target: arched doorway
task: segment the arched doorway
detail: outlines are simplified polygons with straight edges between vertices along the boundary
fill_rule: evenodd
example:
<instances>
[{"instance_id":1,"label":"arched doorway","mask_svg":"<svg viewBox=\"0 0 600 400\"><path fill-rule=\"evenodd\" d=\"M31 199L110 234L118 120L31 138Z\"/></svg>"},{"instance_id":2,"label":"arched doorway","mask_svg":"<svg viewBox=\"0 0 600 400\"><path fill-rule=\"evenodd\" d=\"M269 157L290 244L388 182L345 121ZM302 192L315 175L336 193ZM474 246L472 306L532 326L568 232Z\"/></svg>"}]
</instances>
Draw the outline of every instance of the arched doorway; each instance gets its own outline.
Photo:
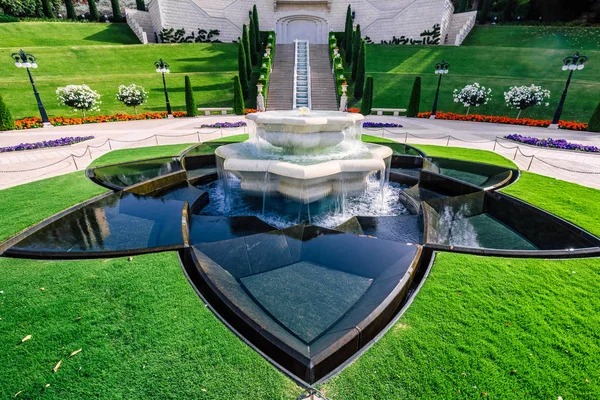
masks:
<instances>
[{"instance_id":1,"label":"arched doorway","mask_svg":"<svg viewBox=\"0 0 600 400\"><path fill-rule=\"evenodd\" d=\"M278 20L276 25L277 43L284 44L292 44L296 39L303 40L308 40L313 44L327 44L328 27L327 22L325 19L319 17L304 15L286 16Z\"/></svg>"}]
</instances>

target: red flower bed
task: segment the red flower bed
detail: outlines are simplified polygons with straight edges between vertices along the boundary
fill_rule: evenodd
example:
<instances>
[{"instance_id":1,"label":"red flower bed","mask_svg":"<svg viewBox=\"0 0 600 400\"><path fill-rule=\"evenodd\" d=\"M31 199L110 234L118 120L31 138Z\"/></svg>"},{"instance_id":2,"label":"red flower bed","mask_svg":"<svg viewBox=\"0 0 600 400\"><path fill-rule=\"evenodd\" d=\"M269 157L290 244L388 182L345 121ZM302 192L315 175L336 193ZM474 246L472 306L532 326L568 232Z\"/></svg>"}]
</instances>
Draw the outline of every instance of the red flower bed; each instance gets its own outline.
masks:
<instances>
[{"instance_id":1,"label":"red flower bed","mask_svg":"<svg viewBox=\"0 0 600 400\"><path fill-rule=\"evenodd\" d=\"M257 109L249 108L245 108L245 114L256 113L257 111Z\"/></svg>"},{"instance_id":2,"label":"red flower bed","mask_svg":"<svg viewBox=\"0 0 600 400\"><path fill-rule=\"evenodd\" d=\"M55 117L49 118L50 122L53 126L60 126L75 125L106 122L129 121L135 120L158 119L162 119L167 118L167 112L150 112L136 115L120 114L104 116L96 116L81 118ZM42 121L40 117L33 117L14 121L17 129L23 129L38 128L42 127ZM172 113L175 118L184 117L186 116L186 112L177 111Z\"/></svg>"},{"instance_id":3,"label":"red flower bed","mask_svg":"<svg viewBox=\"0 0 600 400\"><path fill-rule=\"evenodd\" d=\"M437 112L436 115L436 119L449 120L469 121L476 122L500 123L504 124L521 125L539 127L547 127L551 124L551 120L538 120L526 118L522 118L518 119L500 116L490 116L473 114L469 115L465 115L448 112L449 113ZM584 131L588 129L588 124L579 122L567 121L559 121L559 127L561 128L573 130ZM418 118L428 118L432 115L430 112L418 113Z\"/></svg>"},{"instance_id":4,"label":"red flower bed","mask_svg":"<svg viewBox=\"0 0 600 400\"><path fill-rule=\"evenodd\" d=\"M360 113L360 109L358 108L348 108L348 112L351 113Z\"/></svg>"}]
</instances>

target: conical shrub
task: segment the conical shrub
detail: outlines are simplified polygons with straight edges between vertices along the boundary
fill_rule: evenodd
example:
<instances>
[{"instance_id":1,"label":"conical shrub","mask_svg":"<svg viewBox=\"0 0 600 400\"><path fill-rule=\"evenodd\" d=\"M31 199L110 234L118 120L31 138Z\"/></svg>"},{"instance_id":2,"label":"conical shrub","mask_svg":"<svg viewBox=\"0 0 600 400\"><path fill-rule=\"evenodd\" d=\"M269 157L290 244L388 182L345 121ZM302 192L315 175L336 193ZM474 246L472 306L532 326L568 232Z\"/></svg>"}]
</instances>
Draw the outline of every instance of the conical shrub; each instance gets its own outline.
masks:
<instances>
[{"instance_id":1,"label":"conical shrub","mask_svg":"<svg viewBox=\"0 0 600 400\"><path fill-rule=\"evenodd\" d=\"M417 117L419 110L420 106L421 88L421 77L416 77L413 86L409 102L407 109L407 117Z\"/></svg>"},{"instance_id":2,"label":"conical shrub","mask_svg":"<svg viewBox=\"0 0 600 400\"><path fill-rule=\"evenodd\" d=\"M99 12L97 7L96 0L88 0L89 12L90 12L89 19L91 21L99 21L100 19Z\"/></svg>"},{"instance_id":3,"label":"conical shrub","mask_svg":"<svg viewBox=\"0 0 600 400\"><path fill-rule=\"evenodd\" d=\"M43 12L45 17L50 19L55 18L53 4L52 0L42 0L42 4Z\"/></svg>"},{"instance_id":4,"label":"conical shrub","mask_svg":"<svg viewBox=\"0 0 600 400\"><path fill-rule=\"evenodd\" d=\"M361 105L361 111L360 109L361 114L366 115L370 115L372 110L373 102L373 96L374 86L373 77L368 77L366 81L365 89Z\"/></svg>"},{"instance_id":5,"label":"conical shrub","mask_svg":"<svg viewBox=\"0 0 600 400\"><path fill-rule=\"evenodd\" d=\"M188 117L193 117L197 116L197 108L193 93L191 82L189 76L185 75L185 94L186 108L186 112Z\"/></svg>"},{"instance_id":6,"label":"conical shrub","mask_svg":"<svg viewBox=\"0 0 600 400\"><path fill-rule=\"evenodd\" d=\"M599 103L594 112L589 122L588 127L588 131L595 132L600 132L600 103Z\"/></svg>"},{"instance_id":7,"label":"conical shrub","mask_svg":"<svg viewBox=\"0 0 600 400\"><path fill-rule=\"evenodd\" d=\"M65 0L65 6L67 15L67 19L75 20L76 18L76 14L73 2L73 0Z\"/></svg>"},{"instance_id":8,"label":"conical shrub","mask_svg":"<svg viewBox=\"0 0 600 400\"><path fill-rule=\"evenodd\" d=\"M248 78L247 65L247 60L245 52L243 43L240 41L238 48L238 73L243 95L243 98L247 98L249 94Z\"/></svg>"},{"instance_id":9,"label":"conical shrub","mask_svg":"<svg viewBox=\"0 0 600 400\"><path fill-rule=\"evenodd\" d=\"M352 62L353 38L353 24L351 12L351 7L352 6L348 5L346 17L345 30L345 38L344 42L345 56L346 63L349 64Z\"/></svg>"},{"instance_id":10,"label":"conical shrub","mask_svg":"<svg viewBox=\"0 0 600 400\"><path fill-rule=\"evenodd\" d=\"M113 13L113 21L116 22L120 22L124 19L123 18L119 2L119 0L111 0L111 5ZM66 0L69 1L71 0Z\"/></svg>"},{"instance_id":11,"label":"conical shrub","mask_svg":"<svg viewBox=\"0 0 600 400\"><path fill-rule=\"evenodd\" d=\"M357 70L355 82L354 93L354 97L357 99L361 99L363 95L365 82L365 75L366 53L366 44L364 40L362 40L358 59L357 64Z\"/></svg>"},{"instance_id":12,"label":"conical shrub","mask_svg":"<svg viewBox=\"0 0 600 400\"><path fill-rule=\"evenodd\" d=\"M237 115L244 115L245 109L243 93L241 82L238 76L234 76L234 113Z\"/></svg>"},{"instance_id":13,"label":"conical shrub","mask_svg":"<svg viewBox=\"0 0 600 400\"><path fill-rule=\"evenodd\" d=\"M352 81L356 81L356 76L358 64L358 58L360 54L360 46L362 42L361 31L360 24L359 24L354 34L354 46L353 51L352 74Z\"/></svg>"},{"instance_id":14,"label":"conical shrub","mask_svg":"<svg viewBox=\"0 0 600 400\"><path fill-rule=\"evenodd\" d=\"M256 55L253 51L253 47L250 39L247 25L243 24L242 42L244 46L244 50L246 57L246 62L247 78L249 79L251 78L252 66L256 61ZM254 56L251 55L254 54Z\"/></svg>"},{"instance_id":15,"label":"conical shrub","mask_svg":"<svg viewBox=\"0 0 600 400\"><path fill-rule=\"evenodd\" d=\"M255 32L256 48L256 49L259 54L262 53L262 47L260 31L259 18L257 10L256 4L254 4L252 14L252 18ZM259 59L260 61L260 56Z\"/></svg>"},{"instance_id":16,"label":"conical shrub","mask_svg":"<svg viewBox=\"0 0 600 400\"><path fill-rule=\"evenodd\" d=\"M0 131L12 130L15 129L14 119L3 99L0 95Z\"/></svg>"}]
</instances>

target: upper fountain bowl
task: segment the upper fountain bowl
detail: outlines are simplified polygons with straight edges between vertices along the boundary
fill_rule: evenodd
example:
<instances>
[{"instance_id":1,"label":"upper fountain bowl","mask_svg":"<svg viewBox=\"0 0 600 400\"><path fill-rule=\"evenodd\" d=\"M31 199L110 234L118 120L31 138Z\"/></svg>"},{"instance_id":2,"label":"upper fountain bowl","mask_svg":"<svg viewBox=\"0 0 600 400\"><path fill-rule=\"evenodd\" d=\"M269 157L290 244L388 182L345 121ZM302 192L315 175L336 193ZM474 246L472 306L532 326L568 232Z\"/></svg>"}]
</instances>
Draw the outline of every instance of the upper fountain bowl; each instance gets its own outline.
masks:
<instances>
[{"instance_id":1,"label":"upper fountain bowl","mask_svg":"<svg viewBox=\"0 0 600 400\"><path fill-rule=\"evenodd\" d=\"M326 111L311 111L306 109L287 111L273 111L249 114L246 118L255 122L256 126L256 135L276 147L283 148L291 153L304 152L315 152L335 146L345 140L360 140L361 128L364 117L360 114Z\"/></svg>"}]
</instances>

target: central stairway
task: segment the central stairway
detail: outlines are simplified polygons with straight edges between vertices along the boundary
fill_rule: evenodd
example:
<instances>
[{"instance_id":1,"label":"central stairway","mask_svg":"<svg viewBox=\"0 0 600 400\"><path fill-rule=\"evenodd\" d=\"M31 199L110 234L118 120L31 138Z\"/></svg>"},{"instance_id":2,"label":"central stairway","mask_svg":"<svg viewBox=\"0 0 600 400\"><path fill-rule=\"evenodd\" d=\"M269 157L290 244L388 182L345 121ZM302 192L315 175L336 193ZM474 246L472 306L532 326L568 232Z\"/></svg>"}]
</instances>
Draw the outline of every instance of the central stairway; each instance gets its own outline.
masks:
<instances>
[{"instance_id":1,"label":"central stairway","mask_svg":"<svg viewBox=\"0 0 600 400\"><path fill-rule=\"evenodd\" d=\"M293 89L294 45L282 44L276 44L275 51L273 70L270 76L267 101L267 110L291 110L293 106Z\"/></svg>"}]
</instances>

